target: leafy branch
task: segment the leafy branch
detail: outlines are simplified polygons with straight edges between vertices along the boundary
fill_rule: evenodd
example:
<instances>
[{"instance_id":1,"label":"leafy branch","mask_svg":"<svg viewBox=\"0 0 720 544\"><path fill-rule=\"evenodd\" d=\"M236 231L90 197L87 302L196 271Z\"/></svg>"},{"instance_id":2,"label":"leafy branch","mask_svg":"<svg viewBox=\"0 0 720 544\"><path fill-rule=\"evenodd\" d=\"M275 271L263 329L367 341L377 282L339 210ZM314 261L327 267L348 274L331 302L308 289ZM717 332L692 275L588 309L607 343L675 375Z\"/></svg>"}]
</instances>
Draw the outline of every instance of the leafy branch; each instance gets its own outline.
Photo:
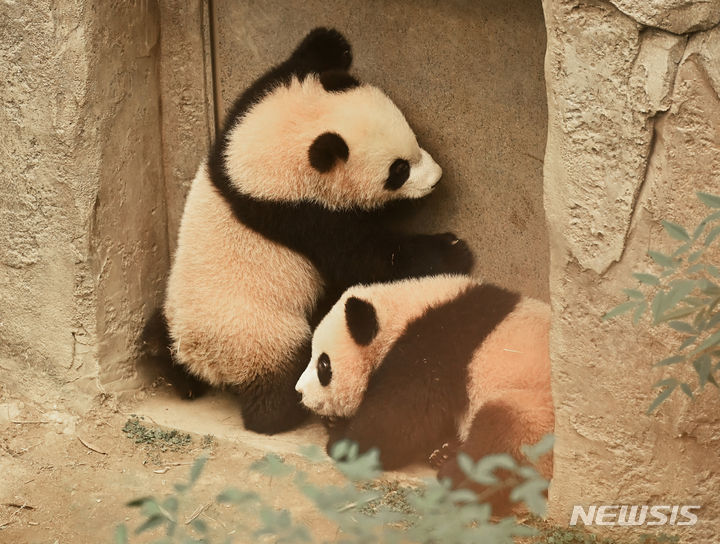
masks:
<instances>
[{"instance_id":1,"label":"leafy branch","mask_svg":"<svg viewBox=\"0 0 720 544\"><path fill-rule=\"evenodd\" d=\"M668 221L661 222L666 233L675 243L676 247L670 255L652 250L647 253L653 261L655 273L645 272L632 274L639 283L636 289L624 289L627 300L606 313L602 319L607 320L630 313L635 325L645 316L649 315L652 326L664 326L680 334L682 341L672 355L656 363L655 367L672 367L683 364L692 366L697 374L698 386L701 391L708 382L719 387L715 376L720 366L720 268L707 258L710 248L716 248L720 235L720 196L699 192L697 198L712 211L691 231L679 224ZM669 377L658 382L653 386L661 389L646 413L651 413L678 388L689 397L693 398L693 386L677 377Z\"/></svg>"},{"instance_id":2,"label":"leafy branch","mask_svg":"<svg viewBox=\"0 0 720 544\"><path fill-rule=\"evenodd\" d=\"M472 491L464 489L453 490L449 481L430 480L417 487L407 487L403 496L407 503L401 507L384 501L376 479L380 475L379 456L375 449L361 455L356 444L342 442L335 445L332 452L334 466L346 477L342 485L318 485L311 482L308 473L288 464L275 454L269 454L251 465L249 469L271 478L291 478L294 485L324 517L334 523L338 530L338 542L350 544L415 542L420 544L489 542L513 544L515 537L535 534L533 529L519 523L515 517L507 517L497 521L491 521L492 508ZM255 522L251 527L236 523L231 529L216 530L197 516L191 516L181 523L182 513L191 509L193 503L187 494L198 479L205 465L205 458L200 458L193 464L188 482L175 485L175 493L162 500L151 497L144 497L130 502L128 506L138 508L144 519L133 533L138 535L163 528L165 535L156 543L209 543L215 541L232 542L234 537L243 542L259 540L288 544L318 542L306 525L294 520L289 510L271 507L257 493L236 488L228 488L217 496L215 504L232 506L246 511ZM469 478L476 482L496 488L506 486L507 482L496 477L494 473L498 468L507 471L512 485L511 500L525 502L532 513L542 516L545 508L544 494L548 484L533 467L517 463L509 454L487 456L476 462L464 455L457 460ZM553 438L549 436L524 451L529 460L533 463L552 448ZM326 462L326 458L316 445L302 449L301 453L312 463ZM128 528L122 523L115 532L115 544L129 543Z\"/></svg>"}]
</instances>

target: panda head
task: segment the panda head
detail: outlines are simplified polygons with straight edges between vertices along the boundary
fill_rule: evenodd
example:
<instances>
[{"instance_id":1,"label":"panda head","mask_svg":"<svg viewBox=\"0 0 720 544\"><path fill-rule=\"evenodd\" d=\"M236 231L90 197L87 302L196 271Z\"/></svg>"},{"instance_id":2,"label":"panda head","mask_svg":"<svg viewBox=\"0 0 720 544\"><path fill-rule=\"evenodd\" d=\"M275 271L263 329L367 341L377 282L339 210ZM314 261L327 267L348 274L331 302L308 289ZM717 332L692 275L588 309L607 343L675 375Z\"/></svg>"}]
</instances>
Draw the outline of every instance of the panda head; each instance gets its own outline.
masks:
<instances>
[{"instance_id":1,"label":"panda head","mask_svg":"<svg viewBox=\"0 0 720 544\"><path fill-rule=\"evenodd\" d=\"M356 296L344 296L333 307L317 327L313 336L311 361L297 382L296 389L302 396L302 403L314 412L322 416L339 417L350 417L356 412L364 396L370 377L375 366L382 357L382 345L384 341L377 312L371 303Z\"/></svg>"},{"instance_id":2,"label":"panda head","mask_svg":"<svg viewBox=\"0 0 720 544\"><path fill-rule=\"evenodd\" d=\"M319 74L311 74L301 80L294 78L286 85L281 85L271 91L245 113L229 130L224 151L225 166L231 183L242 192L261 199L285 201L310 201L332 209L377 208L391 200L420 198L431 192L441 178L442 170L429 154L419 146L415 135L398 107L378 88L358 82L345 71L332 71Z\"/></svg>"}]
</instances>

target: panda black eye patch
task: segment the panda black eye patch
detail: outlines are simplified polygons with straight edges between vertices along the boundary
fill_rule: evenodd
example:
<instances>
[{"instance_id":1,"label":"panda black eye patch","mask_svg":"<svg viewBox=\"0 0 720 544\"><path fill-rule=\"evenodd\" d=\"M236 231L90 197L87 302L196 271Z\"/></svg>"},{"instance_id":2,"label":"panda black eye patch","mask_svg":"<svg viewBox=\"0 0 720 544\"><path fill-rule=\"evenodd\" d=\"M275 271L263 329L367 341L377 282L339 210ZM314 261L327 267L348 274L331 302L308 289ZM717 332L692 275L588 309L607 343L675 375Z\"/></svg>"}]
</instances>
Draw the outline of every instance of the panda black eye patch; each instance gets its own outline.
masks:
<instances>
[{"instance_id":1,"label":"panda black eye patch","mask_svg":"<svg viewBox=\"0 0 720 544\"><path fill-rule=\"evenodd\" d=\"M327 386L330 382L332 377L332 370L330 360L326 353L322 353L318 360L317 367L317 371L318 379L320 383L323 387Z\"/></svg>"},{"instance_id":2,"label":"panda black eye patch","mask_svg":"<svg viewBox=\"0 0 720 544\"><path fill-rule=\"evenodd\" d=\"M406 182L409 177L410 171L410 166L408 160L397 158L390 166L389 171L389 175L385 183L384 188L393 191L399 189Z\"/></svg>"}]
</instances>

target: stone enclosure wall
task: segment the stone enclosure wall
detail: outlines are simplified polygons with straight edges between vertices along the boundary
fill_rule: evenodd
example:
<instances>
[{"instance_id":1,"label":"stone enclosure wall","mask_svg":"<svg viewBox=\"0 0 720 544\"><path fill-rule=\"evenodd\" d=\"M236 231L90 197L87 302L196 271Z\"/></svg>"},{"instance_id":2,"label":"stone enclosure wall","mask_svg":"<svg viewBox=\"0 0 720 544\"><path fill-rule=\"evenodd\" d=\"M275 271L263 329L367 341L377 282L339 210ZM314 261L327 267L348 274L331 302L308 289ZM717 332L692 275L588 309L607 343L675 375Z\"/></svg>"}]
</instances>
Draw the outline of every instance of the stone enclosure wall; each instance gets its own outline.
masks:
<instances>
[{"instance_id":1,"label":"stone enclosure wall","mask_svg":"<svg viewBox=\"0 0 720 544\"><path fill-rule=\"evenodd\" d=\"M693 402L679 394L650 417L643 414L656 394L651 385L664 377L664 370L651 368L652 363L668 356L679 341L644 326L630 327L627 318L602 324L599 317L622 300L621 288L635 287L630 274L650 267L647 249L666 250L669 246L660 226L662 218L693 227L708 213L694 196L698 190L720 193L720 2L662 1L649 2L544 0L548 40L546 71L549 117L544 198L551 243L550 289L553 312L551 347L556 418L555 472L550 492L550 514L557 522L566 523L575 504L691 504L703 506L696 527L660 528L671 534L683 534L682 542L715 542L720 531L720 414L717 390L708 389Z\"/></svg>"},{"instance_id":2,"label":"stone enclosure wall","mask_svg":"<svg viewBox=\"0 0 720 544\"><path fill-rule=\"evenodd\" d=\"M662 372L650 366L667 352L668 339L622 321L601 323L600 316L619 301L633 270L647 266L647 247L662 249L661 218L692 225L704 212L693 197L695 190L720 191L720 0L585 0L468 0L405 2L313 2L141 1L121 3L45 0L28 5L5 3L0 11L0 64L8 75L2 80L0 124L0 382L33 398L56 394L83 407L96 392L133 390L144 382L138 347L141 328L161 301L185 193L231 98L268 65L284 56L308 29L321 24L345 29L354 45L357 75L386 89L444 168L443 186L421 209L414 227L425 230L451 229L468 239L479 257L476 275L552 301L553 386L557 412L555 477L549 494L553 520L565 524L574 504L703 504L699 526L685 529L695 542L709 542L720 530L720 460L717 392L707 390L695 404L676 397L651 416L643 415Z\"/></svg>"}]
</instances>

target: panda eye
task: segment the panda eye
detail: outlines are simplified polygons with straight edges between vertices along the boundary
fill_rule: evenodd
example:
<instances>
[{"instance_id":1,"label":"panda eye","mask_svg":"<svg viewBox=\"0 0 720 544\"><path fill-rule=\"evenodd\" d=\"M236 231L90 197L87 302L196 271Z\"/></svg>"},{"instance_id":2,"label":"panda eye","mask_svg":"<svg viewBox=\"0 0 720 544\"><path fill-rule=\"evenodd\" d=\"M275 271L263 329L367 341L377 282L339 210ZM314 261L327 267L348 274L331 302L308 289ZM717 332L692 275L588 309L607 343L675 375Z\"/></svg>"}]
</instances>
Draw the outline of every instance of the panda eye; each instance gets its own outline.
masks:
<instances>
[{"instance_id":1,"label":"panda eye","mask_svg":"<svg viewBox=\"0 0 720 544\"><path fill-rule=\"evenodd\" d=\"M330 383L332 376L332 372L330 360L327 354L323 353L318 359L317 368L317 373L319 382L322 386L326 386Z\"/></svg>"},{"instance_id":2,"label":"panda eye","mask_svg":"<svg viewBox=\"0 0 720 544\"><path fill-rule=\"evenodd\" d=\"M388 177L384 185L385 189L393 191L398 189L406 182L409 177L410 171L410 166L407 160L398 158L390 165Z\"/></svg>"}]
</instances>

